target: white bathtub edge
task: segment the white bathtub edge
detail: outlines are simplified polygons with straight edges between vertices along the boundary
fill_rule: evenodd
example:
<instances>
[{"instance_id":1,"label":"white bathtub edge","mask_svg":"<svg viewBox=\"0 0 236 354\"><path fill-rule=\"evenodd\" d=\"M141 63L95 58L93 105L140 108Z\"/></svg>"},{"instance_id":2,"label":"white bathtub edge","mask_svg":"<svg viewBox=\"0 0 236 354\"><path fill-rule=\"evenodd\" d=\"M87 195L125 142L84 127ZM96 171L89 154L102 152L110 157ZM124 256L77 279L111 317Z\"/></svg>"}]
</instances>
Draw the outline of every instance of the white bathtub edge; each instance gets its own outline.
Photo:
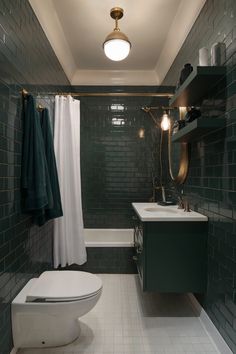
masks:
<instances>
[{"instance_id":1,"label":"white bathtub edge","mask_svg":"<svg viewBox=\"0 0 236 354\"><path fill-rule=\"evenodd\" d=\"M84 229L85 241L86 248L87 247L132 247L134 246L133 235L133 229Z\"/></svg>"},{"instance_id":2,"label":"white bathtub edge","mask_svg":"<svg viewBox=\"0 0 236 354\"><path fill-rule=\"evenodd\" d=\"M97 243L93 242L86 242L86 247L134 247L134 244L133 243L112 242L101 242Z\"/></svg>"}]
</instances>

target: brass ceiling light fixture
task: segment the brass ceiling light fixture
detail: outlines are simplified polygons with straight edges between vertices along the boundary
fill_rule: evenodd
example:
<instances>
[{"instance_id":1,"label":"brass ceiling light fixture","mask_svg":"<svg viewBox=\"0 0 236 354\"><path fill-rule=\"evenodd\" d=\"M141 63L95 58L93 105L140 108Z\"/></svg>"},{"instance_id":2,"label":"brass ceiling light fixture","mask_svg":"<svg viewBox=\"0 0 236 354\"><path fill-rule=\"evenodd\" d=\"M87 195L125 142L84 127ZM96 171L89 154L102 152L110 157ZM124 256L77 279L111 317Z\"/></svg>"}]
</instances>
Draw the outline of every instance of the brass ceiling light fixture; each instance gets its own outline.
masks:
<instances>
[{"instance_id":1,"label":"brass ceiling light fixture","mask_svg":"<svg viewBox=\"0 0 236 354\"><path fill-rule=\"evenodd\" d=\"M115 7L110 10L110 15L115 21L115 27L113 31L107 36L103 44L103 48L106 56L110 59L114 61L120 61L126 58L129 54L131 48L131 44L127 36L122 32L120 30L118 26L118 20L122 18L124 13L123 9L119 7Z\"/></svg>"}]
</instances>

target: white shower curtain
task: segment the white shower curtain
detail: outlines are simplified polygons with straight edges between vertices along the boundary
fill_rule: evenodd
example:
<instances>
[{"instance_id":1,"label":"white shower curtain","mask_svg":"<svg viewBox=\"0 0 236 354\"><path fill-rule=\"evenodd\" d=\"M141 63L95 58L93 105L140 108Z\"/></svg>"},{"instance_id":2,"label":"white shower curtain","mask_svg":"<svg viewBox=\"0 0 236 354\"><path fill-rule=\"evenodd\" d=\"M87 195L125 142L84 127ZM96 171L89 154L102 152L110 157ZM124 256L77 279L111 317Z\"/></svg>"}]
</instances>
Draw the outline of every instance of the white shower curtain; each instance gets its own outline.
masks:
<instances>
[{"instance_id":1,"label":"white shower curtain","mask_svg":"<svg viewBox=\"0 0 236 354\"><path fill-rule=\"evenodd\" d=\"M81 187L80 162L80 101L74 99L70 96L65 97L61 96L55 96L55 117L54 140L54 145L57 164L62 203L63 211L63 217L55 219L54 230L54 267L69 265L75 263L80 265L86 262L86 251L84 239L83 217L82 212Z\"/></svg>"}]
</instances>

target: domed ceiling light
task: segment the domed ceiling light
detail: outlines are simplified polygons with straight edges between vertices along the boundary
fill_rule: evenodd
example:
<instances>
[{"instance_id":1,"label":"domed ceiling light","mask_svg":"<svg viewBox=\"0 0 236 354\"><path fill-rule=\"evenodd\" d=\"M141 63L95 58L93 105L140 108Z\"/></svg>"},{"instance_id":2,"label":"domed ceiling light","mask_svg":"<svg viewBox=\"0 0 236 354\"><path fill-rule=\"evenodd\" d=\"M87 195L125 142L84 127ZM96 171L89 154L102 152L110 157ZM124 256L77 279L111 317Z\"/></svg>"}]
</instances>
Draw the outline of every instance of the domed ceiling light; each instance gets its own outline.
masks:
<instances>
[{"instance_id":1,"label":"domed ceiling light","mask_svg":"<svg viewBox=\"0 0 236 354\"><path fill-rule=\"evenodd\" d=\"M131 44L127 36L122 32L120 30L118 26L118 20L122 18L124 12L122 8L118 7L113 7L110 12L110 16L114 19L115 19L115 27L113 31L107 36L103 44L104 51L106 56L110 59L114 61L120 61L126 58L129 54L131 46Z\"/></svg>"}]
</instances>

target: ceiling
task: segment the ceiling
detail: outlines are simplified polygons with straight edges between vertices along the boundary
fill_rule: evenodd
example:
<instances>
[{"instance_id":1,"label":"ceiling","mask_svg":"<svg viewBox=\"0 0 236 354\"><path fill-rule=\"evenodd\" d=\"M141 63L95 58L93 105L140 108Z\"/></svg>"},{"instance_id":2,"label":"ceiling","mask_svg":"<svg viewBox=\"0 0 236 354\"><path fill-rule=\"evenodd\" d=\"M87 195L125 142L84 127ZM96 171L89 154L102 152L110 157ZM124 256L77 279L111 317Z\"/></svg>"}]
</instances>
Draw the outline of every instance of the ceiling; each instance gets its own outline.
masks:
<instances>
[{"instance_id":1,"label":"ceiling","mask_svg":"<svg viewBox=\"0 0 236 354\"><path fill-rule=\"evenodd\" d=\"M206 0L72 0L29 0L32 7L58 58L72 85L156 85L161 83L165 76ZM128 37L132 45L131 51L128 57L120 62L113 62L105 56L102 46L105 38L114 28L114 21L110 16L110 9L118 5L124 9L124 16L119 22L119 27Z\"/></svg>"}]
</instances>

